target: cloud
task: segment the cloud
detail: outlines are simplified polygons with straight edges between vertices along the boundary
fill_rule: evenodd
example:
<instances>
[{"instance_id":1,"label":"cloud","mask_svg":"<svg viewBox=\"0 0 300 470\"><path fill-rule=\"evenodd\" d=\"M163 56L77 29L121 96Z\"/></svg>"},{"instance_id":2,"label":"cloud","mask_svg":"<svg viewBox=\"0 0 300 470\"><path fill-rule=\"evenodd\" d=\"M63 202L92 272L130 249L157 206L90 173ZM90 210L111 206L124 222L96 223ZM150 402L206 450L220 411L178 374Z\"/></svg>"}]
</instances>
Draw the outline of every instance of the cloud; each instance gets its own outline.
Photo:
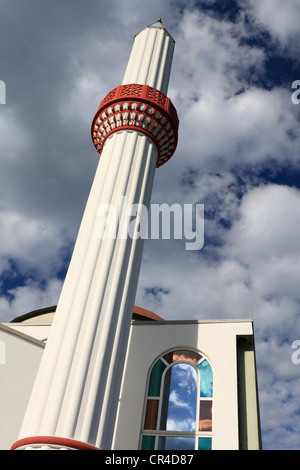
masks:
<instances>
[{"instance_id":1,"label":"cloud","mask_svg":"<svg viewBox=\"0 0 300 470\"><path fill-rule=\"evenodd\" d=\"M171 377L169 393L169 397L168 412L166 428L168 430L181 431L191 431L195 430L196 422L197 394L197 381L198 383L197 373L194 368L187 364L176 364L171 369Z\"/></svg>"},{"instance_id":2,"label":"cloud","mask_svg":"<svg viewBox=\"0 0 300 470\"><path fill-rule=\"evenodd\" d=\"M274 39L279 41L282 48L286 50L287 47L292 40L299 37L299 26L298 19L300 11L300 6L298 0L293 0L286 2L283 0L262 0L258 2L254 0L249 0L245 2L248 9L258 26L262 27L267 30Z\"/></svg>"},{"instance_id":3,"label":"cloud","mask_svg":"<svg viewBox=\"0 0 300 470\"><path fill-rule=\"evenodd\" d=\"M51 272L55 273L60 269L62 262L61 251L64 246L64 240L62 234L47 220L29 218L26 214L22 214L15 212L2 210L0 213L1 232L0 237L0 257L12 257L17 260L24 269L36 269L42 274L48 276Z\"/></svg>"},{"instance_id":4,"label":"cloud","mask_svg":"<svg viewBox=\"0 0 300 470\"><path fill-rule=\"evenodd\" d=\"M242 317L254 317L264 333L267 328L271 330L279 328L284 315L286 327L276 331L279 338L284 334L293 334L293 326L297 321L299 310L298 280L300 275L300 247L298 238L299 210L299 191L293 188L277 185L269 185L249 190L240 202L233 198L230 211L232 224L230 228L220 226L218 218L206 222L213 244L204 245L203 249L195 255L184 250L184 243L174 241L146 242L138 295L139 304L152 300L146 294L147 288L152 282L160 286L167 294L156 299L155 306L161 316L169 318ZM215 244L220 231L222 235L220 244ZM171 255L176 252L176 257Z\"/></svg>"},{"instance_id":5,"label":"cloud","mask_svg":"<svg viewBox=\"0 0 300 470\"><path fill-rule=\"evenodd\" d=\"M45 307L56 305L62 288L63 281L56 278L50 278L42 285L38 282L27 278L25 285L16 287L9 290L8 295L0 297L0 313L2 322L9 322L15 318L24 314L25 313Z\"/></svg>"},{"instance_id":6,"label":"cloud","mask_svg":"<svg viewBox=\"0 0 300 470\"><path fill-rule=\"evenodd\" d=\"M253 260L265 262L271 259L300 255L300 246L298 234L300 229L300 192L298 189L286 186L270 184L253 189L246 194L243 199L240 206L241 218L235 225L230 234L230 240L233 251L242 253L243 258L249 263Z\"/></svg>"},{"instance_id":7,"label":"cloud","mask_svg":"<svg viewBox=\"0 0 300 470\"><path fill-rule=\"evenodd\" d=\"M201 162L205 169L216 169L221 163L222 169L235 165L260 162L272 155L275 160L284 161L288 154L291 159L296 161L299 150L298 138L289 139L288 135L299 136L299 127L294 115L295 107L291 106L291 90L277 87L264 90L260 83L267 57L262 49L248 45L246 41L241 45L241 37L247 37L243 19L233 25L228 22L205 16L199 12L187 12L184 16L181 25L181 36L177 47L179 64L175 67L175 82L178 89L176 99L181 117L181 133L186 137L179 141L179 151L186 156L181 164L196 167ZM190 86L183 86L184 81ZM193 49L187 46L192 43Z\"/></svg>"}]
</instances>

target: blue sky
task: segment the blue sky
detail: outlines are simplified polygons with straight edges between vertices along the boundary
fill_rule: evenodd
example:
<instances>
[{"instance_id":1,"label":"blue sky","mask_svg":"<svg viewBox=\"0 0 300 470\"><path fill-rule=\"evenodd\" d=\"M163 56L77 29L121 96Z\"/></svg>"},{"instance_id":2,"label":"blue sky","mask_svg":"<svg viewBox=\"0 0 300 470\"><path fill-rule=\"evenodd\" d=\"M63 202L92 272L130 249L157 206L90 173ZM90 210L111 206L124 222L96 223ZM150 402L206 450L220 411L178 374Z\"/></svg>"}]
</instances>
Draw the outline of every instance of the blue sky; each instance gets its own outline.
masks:
<instances>
[{"instance_id":1,"label":"blue sky","mask_svg":"<svg viewBox=\"0 0 300 470\"><path fill-rule=\"evenodd\" d=\"M6 105L0 104L0 321L5 322L32 310L56 304L68 264L98 160L90 138L90 126L100 100L113 88L121 83L135 34L160 16L176 43L168 95L176 106L180 120L178 149L171 160L156 172L151 203L205 204L205 243L201 251L186 251L185 240L145 240L136 305L149 309L166 319L254 318L263 440L264 449L300 449L300 366L292 363L292 342L300 338L300 288L300 165L300 106L292 102L292 83L300 78L300 39L299 24L300 6L298 0L201 0L152 0L70 1L11 0L0 3L0 79L6 83Z\"/></svg>"},{"instance_id":2,"label":"blue sky","mask_svg":"<svg viewBox=\"0 0 300 470\"><path fill-rule=\"evenodd\" d=\"M195 431L196 423L197 419L196 414L198 394L198 378L196 370L188 364L177 364L171 368L171 377L170 382L168 412L166 423L166 429L174 431Z\"/></svg>"}]
</instances>

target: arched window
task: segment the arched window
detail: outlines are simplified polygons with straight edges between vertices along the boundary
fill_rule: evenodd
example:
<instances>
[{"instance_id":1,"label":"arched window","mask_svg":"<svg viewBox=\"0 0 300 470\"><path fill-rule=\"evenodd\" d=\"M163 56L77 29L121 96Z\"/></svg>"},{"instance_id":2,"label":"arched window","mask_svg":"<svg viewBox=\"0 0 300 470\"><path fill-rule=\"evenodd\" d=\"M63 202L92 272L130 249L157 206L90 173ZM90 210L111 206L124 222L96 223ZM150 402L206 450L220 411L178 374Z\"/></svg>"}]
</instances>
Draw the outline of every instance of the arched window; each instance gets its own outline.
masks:
<instances>
[{"instance_id":1,"label":"arched window","mask_svg":"<svg viewBox=\"0 0 300 470\"><path fill-rule=\"evenodd\" d=\"M178 450L207 450L212 448L213 390L213 376L212 369L207 359L200 353L190 350L175 350L160 357L153 366L150 372L142 434L141 449Z\"/></svg>"}]
</instances>

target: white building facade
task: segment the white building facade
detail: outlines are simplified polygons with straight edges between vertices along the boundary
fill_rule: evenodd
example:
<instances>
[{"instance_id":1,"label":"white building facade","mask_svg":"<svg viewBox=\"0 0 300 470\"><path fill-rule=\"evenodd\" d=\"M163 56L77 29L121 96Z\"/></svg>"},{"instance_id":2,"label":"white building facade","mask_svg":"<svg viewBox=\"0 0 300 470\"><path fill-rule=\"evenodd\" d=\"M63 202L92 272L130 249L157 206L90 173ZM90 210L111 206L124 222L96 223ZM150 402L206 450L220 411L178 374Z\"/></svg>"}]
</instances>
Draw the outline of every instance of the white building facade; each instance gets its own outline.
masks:
<instances>
[{"instance_id":1,"label":"white building facade","mask_svg":"<svg viewBox=\"0 0 300 470\"><path fill-rule=\"evenodd\" d=\"M114 427L112 450L242 450L261 449L260 420L257 387L253 324L252 320L165 321L145 310L135 307L132 320L117 414ZM0 324L0 340L1 354L0 373L1 389L0 412L1 419L0 436L0 449L9 449L17 439L56 309L50 308L25 315L8 324Z\"/></svg>"}]
</instances>

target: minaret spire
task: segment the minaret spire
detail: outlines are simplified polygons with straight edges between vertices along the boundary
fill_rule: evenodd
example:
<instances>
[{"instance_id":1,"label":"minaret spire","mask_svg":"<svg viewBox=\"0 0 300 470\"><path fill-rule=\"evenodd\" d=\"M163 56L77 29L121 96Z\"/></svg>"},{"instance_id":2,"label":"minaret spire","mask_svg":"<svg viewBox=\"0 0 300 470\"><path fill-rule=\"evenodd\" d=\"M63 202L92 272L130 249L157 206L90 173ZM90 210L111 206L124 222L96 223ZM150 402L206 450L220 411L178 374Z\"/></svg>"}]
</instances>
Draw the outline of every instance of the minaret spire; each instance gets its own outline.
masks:
<instances>
[{"instance_id":1,"label":"minaret spire","mask_svg":"<svg viewBox=\"0 0 300 470\"><path fill-rule=\"evenodd\" d=\"M143 239L139 237L139 221L136 215L135 225L127 208L149 206L155 169L165 163L176 150L178 122L176 110L166 95L174 47L174 41L163 27L151 26L144 29L136 36L122 84L110 92L101 102L92 124L92 141L101 156L84 214L45 350L20 433L18 441L13 445L12 449L93 449L111 449L121 381L143 248ZM124 213L125 227L117 223L115 235L104 230L108 215L107 211L113 209Z\"/></svg>"},{"instance_id":2,"label":"minaret spire","mask_svg":"<svg viewBox=\"0 0 300 470\"><path fill-rule=\"evenodd\" d=\"M163 24L162 19L160 16L157 21L150 26L157 27L163 27Z\"/></svg>"}]
</instances>

